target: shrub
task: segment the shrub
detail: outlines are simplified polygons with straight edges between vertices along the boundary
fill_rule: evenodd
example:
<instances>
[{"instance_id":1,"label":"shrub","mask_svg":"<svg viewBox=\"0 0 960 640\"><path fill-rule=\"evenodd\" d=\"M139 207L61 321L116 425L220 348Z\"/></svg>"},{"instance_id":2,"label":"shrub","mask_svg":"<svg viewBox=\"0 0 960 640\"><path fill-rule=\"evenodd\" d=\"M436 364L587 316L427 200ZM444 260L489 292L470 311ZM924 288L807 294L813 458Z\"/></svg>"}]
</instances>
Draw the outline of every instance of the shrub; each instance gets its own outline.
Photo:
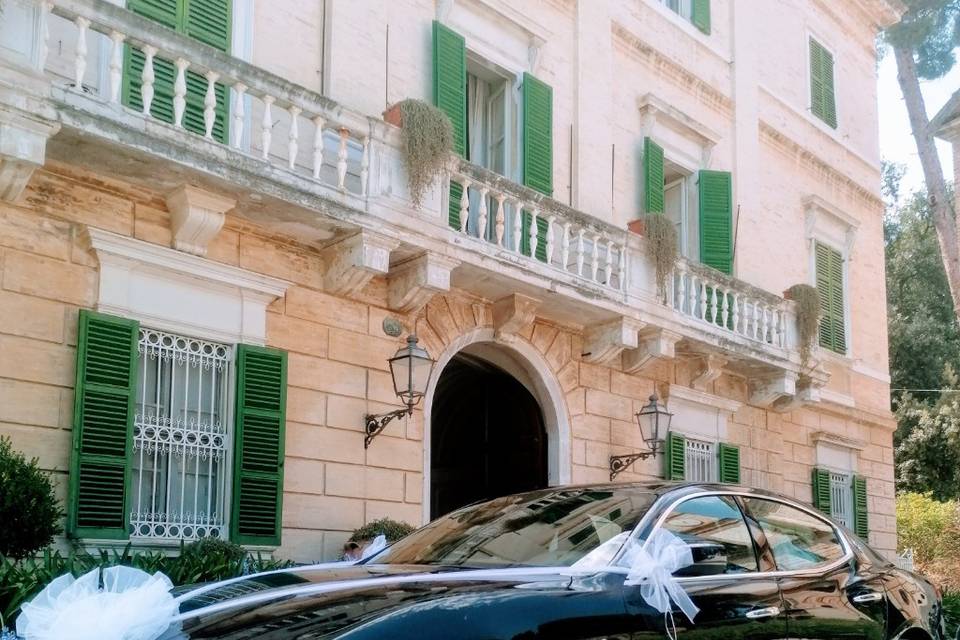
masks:
<instances>
[{"instance_id":1,"label":"shrub","mask_svg":"<svg viewBox=\"0 0 960 640\"><path fill-rule=\"evenodd\" d=\"M215 581L244 574L244 562L248 553L238 544L217 538L205 538L182 546L180 555L176 562L171 563L169 576L175 584L188 584Z\"/></svg>"},{"instance_id":2,"label":"shrub","mask_svg":"<svg viewBox=\"0 0 960 640\"><path fill-rule=\"evenodd\" d=\"M413 203L419 208L423 196L443 169L453 149L454 136L452 124L446 114L434 106L418 100L408 99L399 103L402 122L401 136L402 152L408 176L408 182Z\"/></svg>"},{"instance_id":3,"label":"shrub","mask_svg":"<svg viewBox=\"0 0 960 640\"><path fill-rule=\"evenodd\" d=\"M943 608L943 614L946 624L947 638L955 638L958 626L960 626L960 591L950 590L943 592L942 596Z\"/></svg>"},{"instance_id":4,"label":"shrub","mask_svg":"<svg viewBox=\"0 0 960 640\"><path fill-rule=\"evenodd\" d=\"M54 536L61 531L60 523L63 513L56 500L52 481L48 474L40 469L36 457L28 462L22 453L14 451L8 438L0 437L0 524L0 555L19 559L34 554L51 543Z\"/></svg>"},{"instance_id":5,"label":"shrub","mask_svg":"<svg viewBox=\"0 0 960 640\"><path fill-rule=\"evenodd\" d=\"M388 542L393 542L402 538L415 530L412 525L387 518L382 518L373 521L355 530L349 540L357 542L371 540L381 534L385 536Z\"/></svg>"},{"instance_id":6,"label":"shrub","mask_svg":"<svg viewBox=\"0 0 960 640\"><path fill-rule=\"evenodd\" d=\"M899 550L913 549L915 562L921 565L927 565L936 560L943 560L960 552L960 528L957 521L957 504L953 502L937 502L930 493L902 493L897 496L896 507Z\"/></svg>"}]
</instances>

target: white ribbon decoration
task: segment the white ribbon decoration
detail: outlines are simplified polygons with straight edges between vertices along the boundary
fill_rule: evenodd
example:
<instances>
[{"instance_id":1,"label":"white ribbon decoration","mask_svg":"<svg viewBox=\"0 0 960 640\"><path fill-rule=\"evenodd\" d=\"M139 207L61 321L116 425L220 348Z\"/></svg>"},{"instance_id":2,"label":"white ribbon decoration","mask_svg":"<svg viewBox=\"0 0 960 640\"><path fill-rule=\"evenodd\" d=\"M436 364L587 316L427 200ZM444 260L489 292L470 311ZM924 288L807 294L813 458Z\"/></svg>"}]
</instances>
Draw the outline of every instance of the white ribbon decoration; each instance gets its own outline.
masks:
<instances>
[{"instance_id":1,"label":"white ribbon decoration","mask_svg":"<svg viewBox=\"0 0 960 640\"><path fill-rule=\"evenodd\" d=\"M671 601L677 605L692 624L699 610L672 574L679 569L693 564L692 553L688 545L675 535L664 529L658 529L647 541L645 546L634 542L626 549L623 560L629 570L624 585L640 585L640 592L645 602L658 611L667 615L672 615Z\"/></svg>"},{"instance_id":2,"label":"white ribbon decoration","mask_svg":"<svg viewBox=\"0 0 960 640\"><path fill-rule=\"evenodd\" d=\"M173 586L170 580L159 572L152 575L133 567L117 566L102 570L103 589L100 588L101 574L99 569L93 570L76 579L70 574L58 577L29 602L22 605L21 613L17 620L17 635L26 640L152 640L160 636L169 626L178 607L169 591Z\"/></svg>"}]
</instances>

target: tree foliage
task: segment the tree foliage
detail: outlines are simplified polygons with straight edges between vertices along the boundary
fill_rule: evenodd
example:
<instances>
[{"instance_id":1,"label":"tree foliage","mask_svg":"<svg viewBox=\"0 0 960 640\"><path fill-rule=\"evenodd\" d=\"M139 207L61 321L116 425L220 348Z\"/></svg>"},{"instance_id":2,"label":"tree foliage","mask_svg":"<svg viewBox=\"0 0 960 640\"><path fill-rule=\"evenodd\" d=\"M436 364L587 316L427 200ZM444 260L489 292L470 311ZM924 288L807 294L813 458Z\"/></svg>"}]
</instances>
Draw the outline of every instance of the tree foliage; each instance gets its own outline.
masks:
<instances>
[{"instance_id":1,"label":"tree foliage","mask_svg":"<svg viewBox=\"0 0 960 640\"><path fill-rule=\"evenodd\" d=\"M884 35L886 42L895 47L914 50L918 76L923 79L937 79L947 74L956 62L955 48L960 44L960 0L905 0L907 10L900 22L887 29Z\"/></svg>"}]
</instances>

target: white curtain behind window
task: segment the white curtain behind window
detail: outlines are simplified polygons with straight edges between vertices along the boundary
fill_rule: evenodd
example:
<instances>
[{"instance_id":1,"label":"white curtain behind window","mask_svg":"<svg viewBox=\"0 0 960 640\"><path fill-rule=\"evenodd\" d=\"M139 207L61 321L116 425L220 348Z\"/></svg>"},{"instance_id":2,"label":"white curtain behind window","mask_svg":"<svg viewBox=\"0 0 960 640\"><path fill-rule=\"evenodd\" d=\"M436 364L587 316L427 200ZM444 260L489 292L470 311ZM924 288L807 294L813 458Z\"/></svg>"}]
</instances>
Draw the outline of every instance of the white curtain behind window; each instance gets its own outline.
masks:
<instances>
[{"instance_id":1,"label":"white curtain behind window","mask_svg":"<svg viewBox=\"0 0 960 640\"><path fill-rule=\"evenodd\" d=\"M487 143L485 119L489 89L488 84L472 74L468 74L467 98L469 147L469 159L472 163L485 167L487 166L486 159ZM477 190L471 188L469 197L470 203L469 227L474 230L478 222L480 196ZM494 212L490 211L490 204L488 200L487 228L489 229Z\"/></svg>"}]
</instances>

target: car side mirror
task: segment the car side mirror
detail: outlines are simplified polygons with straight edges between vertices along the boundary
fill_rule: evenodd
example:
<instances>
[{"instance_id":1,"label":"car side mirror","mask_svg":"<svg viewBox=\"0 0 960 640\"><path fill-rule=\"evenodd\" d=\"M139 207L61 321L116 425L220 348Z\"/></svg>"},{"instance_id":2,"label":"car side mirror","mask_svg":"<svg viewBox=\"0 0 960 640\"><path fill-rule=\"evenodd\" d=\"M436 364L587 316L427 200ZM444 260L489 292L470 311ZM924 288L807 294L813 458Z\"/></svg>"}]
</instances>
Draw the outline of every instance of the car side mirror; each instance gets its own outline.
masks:
<instances>
[{"instance_id":1,"label":"car side mirror","mask_svg":"<svg viewBox=\"0 0 960 640\"><path fill-rule=\"evenodd\" d=\"M676 571L673 576L682 577L699 577L725 574L727 567L727 559L726 550L723 545L717 543L701 541L687 543L693 557L693 564Z\"/></svg>"}]
</instances>

